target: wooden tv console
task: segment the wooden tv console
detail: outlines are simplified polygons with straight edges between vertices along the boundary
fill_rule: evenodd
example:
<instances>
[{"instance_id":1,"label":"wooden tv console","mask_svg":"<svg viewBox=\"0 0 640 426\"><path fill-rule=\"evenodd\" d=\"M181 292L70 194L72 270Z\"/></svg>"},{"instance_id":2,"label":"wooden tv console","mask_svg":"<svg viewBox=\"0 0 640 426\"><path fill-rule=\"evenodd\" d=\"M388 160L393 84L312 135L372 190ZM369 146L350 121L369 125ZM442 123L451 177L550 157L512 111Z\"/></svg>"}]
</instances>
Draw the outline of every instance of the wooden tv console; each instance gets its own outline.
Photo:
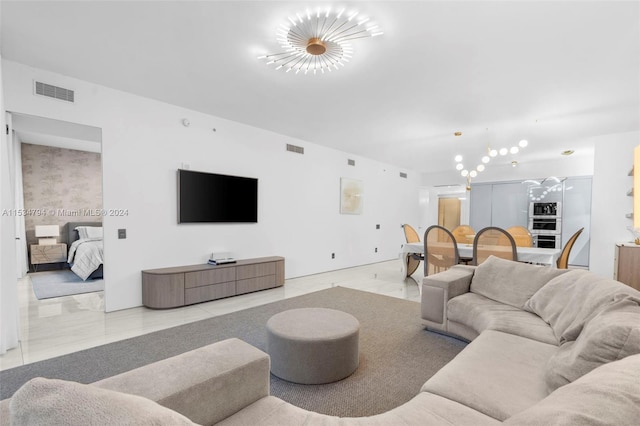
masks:
<instances>
[{"instance_id":1,"label":"wooden tv console","mask_svg":"<svg viewBox=\"0 0 640 426\"><path fill-rule=\"evenodd\" d=\"M203 264L186 266L155 269L142 271L142 301L144 306L156 309L173 308L242 294L276 287L284 285L284 257L265 257L261 258L239 260L235 263L216 265Z\"/></svg>"}]
</instances>

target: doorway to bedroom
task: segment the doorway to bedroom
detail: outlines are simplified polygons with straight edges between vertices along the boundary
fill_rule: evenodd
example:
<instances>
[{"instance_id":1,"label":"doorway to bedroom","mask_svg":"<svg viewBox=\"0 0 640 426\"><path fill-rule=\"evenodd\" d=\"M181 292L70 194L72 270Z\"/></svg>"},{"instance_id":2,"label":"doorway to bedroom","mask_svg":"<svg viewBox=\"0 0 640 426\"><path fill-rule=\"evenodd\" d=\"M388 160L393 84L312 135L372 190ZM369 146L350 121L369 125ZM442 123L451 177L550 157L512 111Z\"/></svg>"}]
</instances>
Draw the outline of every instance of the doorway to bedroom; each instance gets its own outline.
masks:
<instances>
[{"instance_id":1,"label":"doorway to bedroom","mask_svg":"<svg viewBox=\"0 0 640 426\"><path fill-rule=\"evenodd\" d=\"M104 300L102 224L102 178L101 129L94 127L29 115L13 113L11 118L16 158L16 207L25 214L16 217L16 228L18 237L16 241L19 275L26 276L19 285L30 287L35 300L51 303L61 303L61 297L99 292L91 297L99 297L103 302L93 305L104 311Z\"/></svg>"}]
</instances>

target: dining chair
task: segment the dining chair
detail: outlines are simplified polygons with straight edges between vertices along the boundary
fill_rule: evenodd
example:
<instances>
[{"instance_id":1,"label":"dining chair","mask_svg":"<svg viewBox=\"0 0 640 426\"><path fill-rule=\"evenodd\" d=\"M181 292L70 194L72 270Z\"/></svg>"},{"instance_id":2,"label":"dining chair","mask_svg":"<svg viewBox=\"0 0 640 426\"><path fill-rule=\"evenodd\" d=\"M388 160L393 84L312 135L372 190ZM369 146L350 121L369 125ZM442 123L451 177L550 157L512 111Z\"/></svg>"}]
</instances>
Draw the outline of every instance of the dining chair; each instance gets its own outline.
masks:
<instances>
[{"instance_id":1,"label":"dining chair","mask_svg":"<svg viewBox=\"0 0 640 426\"><path fill-rule=\"evenodd\" d=\"M459 257L456 239L452 233L447 229L438 225L433 225L426 229L424 236L424 276L446 270L459 263Z\"/></svg>"},{"instance_id":2,"label":"dining chair","mask_svg":"<svg viewBox=\"0 0 640 426\"><path fill-rule=\"evenodd\" d=\"M475 232L471 226L467 225L460 225L456 227L451 231L455 239L458 244L472 244L475 236Z\"/></svg>"},{"instance_id":3,"label":"dining chair","mask_svg":"<svg viewBox=\"0 0 640 426\"><path fill-rule=\"evenodd\" d=\"M491 255L509 260L517 261L517 255L516 244L512 236L504 229L497 227L486 227L476 233L473 244L473 265L478 265L485 261Z\"/></svg>"},{"instance_id":4,"label":"dining chair","mask_svg":"<svg viewBox=\"0 0 640 426\"><path fill-rule=\"evenodd\" d=\"M411 276L417 269L419 265L421 260L424 260L424 256L416 253L407 254L405 261L406 263L407 276ZM416 230L408 224L404 224L403 227L405 238L407 243L415 243L420 242L420 237Z\"/></svg>"},{"instance_id":5,"label":"dining chair","mask_svg":"<svg viewBox=\"0 0 640 426\"><path fill-rule=\"evenodd\" d=\"M471 226L467 225L459 225L451 231L455 239L458 244L472 244L475 236L475 232ZM471 257L465 257L459 256L459 262L463 264L468 264L472 262L473 258Z\"/></svg>"},{"instance_id":6,"label":"dining chair","mask_svg":"<svg viewBox=\"0 0 640 426\"><path fill-rule=\"evenodd\" d=\"M557 269L568 269L568 261L571 250L580 234L584 231L584 227L573 234L564 246L560 256L557 261Z\"/></svg>"},{"instance_id":7,"label":"dining chair","mask_svg":"<svg viewBox=\"0 0 640 426\"><path fill-rule=\"evenodd\" d=\"M530 232L526 227L522 226L512 226L506 229L506 230L513 238L515 242L518 247L533 247L533 238Z\"/></svg>"}]
</instances>

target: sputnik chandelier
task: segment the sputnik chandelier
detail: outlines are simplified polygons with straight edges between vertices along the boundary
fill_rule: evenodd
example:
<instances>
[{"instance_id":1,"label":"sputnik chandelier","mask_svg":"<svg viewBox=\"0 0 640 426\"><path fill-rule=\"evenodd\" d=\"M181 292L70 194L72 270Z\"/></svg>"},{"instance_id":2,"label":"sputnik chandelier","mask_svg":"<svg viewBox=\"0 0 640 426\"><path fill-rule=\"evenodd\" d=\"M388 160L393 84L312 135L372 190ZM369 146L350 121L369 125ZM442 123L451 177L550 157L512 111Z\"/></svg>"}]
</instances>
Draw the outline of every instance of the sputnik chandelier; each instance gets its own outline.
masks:
<instances>
[{"instance_id":1,"label":"sputnik chandelier","mask_svg":"<svg viewBox=\"0 0 640 426\"><path fill-rule=\"evenodd\" d=\"M274 64L276 70L283 69L287 72L293 71L297 74L301 72L305 74L336 70L351 58L353 53L352 40L378 36L383 34L375 23L371 23L369 18L360 16L357 11L347 12L345 8L334 10L330 8L322 10L318 7L314 12L308 9L304 12L288 18L287 25L282 24L277 32L277 40L283 49L281 53L268 54L257 58L267 60L267 65Z\"/></svg>"}]
</instances>

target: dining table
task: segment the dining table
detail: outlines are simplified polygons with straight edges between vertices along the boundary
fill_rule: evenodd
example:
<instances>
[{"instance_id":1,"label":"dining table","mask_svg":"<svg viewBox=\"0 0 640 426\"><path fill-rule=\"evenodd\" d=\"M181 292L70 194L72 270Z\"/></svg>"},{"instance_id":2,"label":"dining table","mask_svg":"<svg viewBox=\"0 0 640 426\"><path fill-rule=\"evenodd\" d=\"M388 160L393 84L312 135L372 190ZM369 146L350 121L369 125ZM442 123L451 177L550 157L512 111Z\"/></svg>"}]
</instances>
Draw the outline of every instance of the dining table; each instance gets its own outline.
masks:
<instances>
[{"instance_id":1,"label":"dining table","mask_svg":"<svg viewBox=\"0 0 640 426\"><path fill-rule=\"evenodd\" d=\"M557 261L561 254L562 250L554 248L526 247L520 246L516 246L517 260L521 262L525 262L535 264L544 265L555 268ZM407 263L409 258L413 255L424 255L424 242L418 242L416 243L405 243L399 256L402 260L402 270L403 276L407 276ZM459 258L469 258L473 258L473 244L457 244ZM490 247L495 250L495 245Z\"/></svg>"}]
</instances>

